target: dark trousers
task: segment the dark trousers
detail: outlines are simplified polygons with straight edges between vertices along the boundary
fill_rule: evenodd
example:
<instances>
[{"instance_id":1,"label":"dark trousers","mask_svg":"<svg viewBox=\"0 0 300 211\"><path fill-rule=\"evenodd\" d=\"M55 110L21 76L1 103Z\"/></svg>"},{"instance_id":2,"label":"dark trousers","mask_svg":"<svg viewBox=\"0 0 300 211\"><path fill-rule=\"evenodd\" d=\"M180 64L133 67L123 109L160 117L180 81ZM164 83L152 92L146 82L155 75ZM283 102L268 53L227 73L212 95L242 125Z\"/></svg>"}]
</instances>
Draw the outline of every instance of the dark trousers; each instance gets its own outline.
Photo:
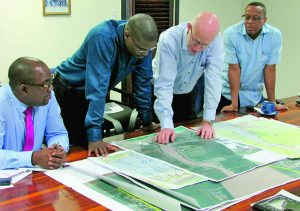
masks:
<instances>
[{"instance_id":1,"label":"dark trousers","mask_svg":"<svg viewBox=\"0 0 300 211\"><path fill-rule=\"evenodd\" d=\"M191 92L186 94L175 94L173 95L173 99L172 106L174 114L173 119L174 122L180 122L197 118L197 114L203 109L204 99L204 73L198 80L195 86Z\"/></svg>"},{"instance_id":2,"label":"dark trousers","mask_svg":"<svg viewBox=\"0 0 300 211\"><path fill-rule=\"evenodd\" d=\"M67 85L67 84L58 74L53 81L53 85L56 98L61 109L61 115L63 119L64 123L69 135L70 144L82 146L87 147L88 143L85 125L85 118L87 111L88 105L85 96L84 90L78 90Z\"/></svg>"}]
</instances>

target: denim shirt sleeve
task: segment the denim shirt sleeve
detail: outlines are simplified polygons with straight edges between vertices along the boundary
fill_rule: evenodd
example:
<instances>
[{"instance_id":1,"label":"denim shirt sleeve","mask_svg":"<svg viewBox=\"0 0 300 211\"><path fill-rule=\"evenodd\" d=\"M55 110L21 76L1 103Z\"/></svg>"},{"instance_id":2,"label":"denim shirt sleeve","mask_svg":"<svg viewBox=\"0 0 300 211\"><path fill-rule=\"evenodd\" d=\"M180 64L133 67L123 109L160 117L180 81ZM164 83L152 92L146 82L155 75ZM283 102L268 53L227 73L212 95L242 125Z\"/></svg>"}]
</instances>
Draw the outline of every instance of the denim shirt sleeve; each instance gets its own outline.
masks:
<instances>
[{"instance_id":1,"label":"denim shirt sleeve","mask_svg":"<svg viewBox=\"0 0 300 211\"><path fill-rule=\"evenodd\" d=\"M147 126L151 124L153 119L152 114L152 91L151 80L153 76L152 65L152 52L150 51L147 56L142 59L139 60L137 66L133 72L132 77L134 85L134 101L137 106L137 109L142 120L143 124L143 126Z\"/></svg>"},{"instance_id":2,"label":"denim shirt sleeve","mask_svg":"<svg viewBox=\"0 0 300 211\"><path fill-rule=\"evenodd\" d=\"M111 72L110 69L110 65L111 59L115 50L114 42L113 38L103 35L100 40L98 35L90 38L87 45L86 77L85 90L86 99L88 103L88 109L85 120L85 125L87 129L87 135L88 141L102 141L102 133L101 126L104 121L103 117L105 105L106 95L107 95Z\"/></svg>"}]
</instances>

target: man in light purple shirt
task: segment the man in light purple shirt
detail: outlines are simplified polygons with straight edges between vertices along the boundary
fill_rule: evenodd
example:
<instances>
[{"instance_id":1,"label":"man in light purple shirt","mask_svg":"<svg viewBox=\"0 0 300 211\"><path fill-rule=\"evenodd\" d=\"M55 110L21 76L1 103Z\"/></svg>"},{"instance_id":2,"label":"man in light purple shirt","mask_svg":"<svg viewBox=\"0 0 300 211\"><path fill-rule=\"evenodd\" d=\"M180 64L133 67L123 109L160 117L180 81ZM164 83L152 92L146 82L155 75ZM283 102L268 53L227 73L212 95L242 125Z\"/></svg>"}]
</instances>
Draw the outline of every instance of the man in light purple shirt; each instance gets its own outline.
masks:
<instances>
[{"instance_id":1,"label":"man in light purple shirt","mask_svg":"<svg viewBox=\"0 0 300 211\"><path fill-rule=\"evenodd\" d=\"M221 72L224 54L223 49L223 41L219 33L219 21L216 15L208 12L199 14L191 23L184 23L173 27L162 33L158 42L156 55L153 61L154 79L154 93L157 98L154 105L154 108L160 122L161 129L156 138L157 143L167 144L169 141L174 142L175 138L174 126L173 121L178 122L190 119L196 118L195 107L195 98L198 93L195 86L200 77L204 75L205 82L204 97L204 114L202 127L196 132L202 138L214 138L214 132L212 127L221 93Z\"/></svg>"},{"instance_id":2,"label":"man in light purple shirt","mask_svg":"<svg viewBox=\"0 0 300 211\"><path fill-rule=\"evenodd\" d=\"M28 57L21 57L13 62L9 69L8 75L10 84L0 88L0 169L8 169L24 167L31 167L37 165L43 168L54 169L59 168L64 162L69 146L68 134L64 126L63 121L60 115L60 109L53 93L52 78L49 69L44 62L34 58ZM33 111L32 117L34 128L34 141L32 149L25 151L23 149L25 144L26 128L24 111L30 106ZM43 141L47 144L47 148L42 148Z\"/></svg>"}]
</instances>

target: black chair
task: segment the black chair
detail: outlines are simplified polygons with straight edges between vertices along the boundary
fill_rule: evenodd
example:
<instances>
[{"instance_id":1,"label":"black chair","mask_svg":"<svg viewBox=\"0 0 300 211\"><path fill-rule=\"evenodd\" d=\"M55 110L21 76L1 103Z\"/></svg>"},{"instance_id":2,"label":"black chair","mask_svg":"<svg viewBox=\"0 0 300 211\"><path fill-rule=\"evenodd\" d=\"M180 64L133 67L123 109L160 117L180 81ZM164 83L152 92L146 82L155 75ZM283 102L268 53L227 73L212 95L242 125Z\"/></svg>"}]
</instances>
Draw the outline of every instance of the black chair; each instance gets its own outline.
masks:
<instances>
[{"instance_id":1,"label":"black chair","mask_svg":"<svg viewBox=\"0 0 300 211\"><path fill-rule=\"evenodd\" d=\"M106 105L104 116L104 120L105 120L102 126L102 128L104 132L104 137L120 134L124 132L128 132L133 131L138 128L140 128L141 124L140 120L138 118L138 114L137 110L133 106L121 101L118 101L110 99L110 93L107 97L106 101ZM112 90L121 94L122 98L125 96L130 98L134 96L130 93L121 89L117 88L113 88Z\"/></svg>"}]
</instances>

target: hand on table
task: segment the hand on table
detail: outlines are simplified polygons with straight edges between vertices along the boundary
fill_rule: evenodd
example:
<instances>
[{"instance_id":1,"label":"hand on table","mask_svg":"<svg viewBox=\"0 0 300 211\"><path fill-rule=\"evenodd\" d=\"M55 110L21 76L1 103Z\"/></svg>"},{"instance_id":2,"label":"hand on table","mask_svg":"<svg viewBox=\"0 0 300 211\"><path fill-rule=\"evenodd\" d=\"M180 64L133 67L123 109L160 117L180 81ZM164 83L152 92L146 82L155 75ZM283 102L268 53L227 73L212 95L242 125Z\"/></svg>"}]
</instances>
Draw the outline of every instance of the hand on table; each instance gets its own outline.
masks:
<instances>
[{"instance_id":1,"label":"hand on table","mask_svg":"<svg viewBox=\"0 0 300 211\"><path fill-rule=\"evenodd\" d=\"M224 106L221 110L221 112L237 112L238 110L238 108L237 108L232 105L227 105L229 106Z\"/></svg>"},{"instance_id":2,"label":"hand on table","mask_svg":"<svg viewBox=\"0 0 300 211\"><path fill-rule=\"evenodd\" d=\"M275 110L278 111L288 110L288 107L284 105L278 104L275 105Z\"/></svg>"},{"instance_id":3,"label":"hand on table","mask_svg":"<svg viewBox=\"0 0 300 211\"><path fill-rule=\"evenodd\" d=\"M48 148L45 148L38 151L33 152L32 159L32 164L41 166L43 168L52 169L56 169L60 167L65 161L66 157L66 153L62 147L61 146L53 145Z\"/></svg>"},{"instance_id":4,"label":"hand on table","mask_svg":"<svg viewBox=\"0 0 300 211\"><path fill-rule=\"evenodd\" d=\"M110 144L107 143L103 141L98 141L94 142L89 142L88 149L88 156L91 156L93 152L95 153L96 157L103 156L107 156L108 154L108 149L110 145Z\"/></svg>"},{"instance_id":5,"label":"hand on table","mask_svg":"<svg viewBox=\"0 0 300 211\"><path fill-rule=\"evenodd\" d=\"M202 138L203 139L209 139L214 138L215 134L214 135L214 130L211 124L205 121L204 120L204 124L197 130L196 134Z\"/></svg>"},{"instance_id":6,"label":"hand on table","mask_svg":"<svg viewBox=\"0 0 300 211\"><path fill-rule=\"evenodd\" d=\"M170 141L173 142L175 141L175 136L176 138L175 132L173 128L164 128L166 129L162 129L155 137L155 141L159 143L160 144L168 144Z\"/></svg>"}]
</instances>

